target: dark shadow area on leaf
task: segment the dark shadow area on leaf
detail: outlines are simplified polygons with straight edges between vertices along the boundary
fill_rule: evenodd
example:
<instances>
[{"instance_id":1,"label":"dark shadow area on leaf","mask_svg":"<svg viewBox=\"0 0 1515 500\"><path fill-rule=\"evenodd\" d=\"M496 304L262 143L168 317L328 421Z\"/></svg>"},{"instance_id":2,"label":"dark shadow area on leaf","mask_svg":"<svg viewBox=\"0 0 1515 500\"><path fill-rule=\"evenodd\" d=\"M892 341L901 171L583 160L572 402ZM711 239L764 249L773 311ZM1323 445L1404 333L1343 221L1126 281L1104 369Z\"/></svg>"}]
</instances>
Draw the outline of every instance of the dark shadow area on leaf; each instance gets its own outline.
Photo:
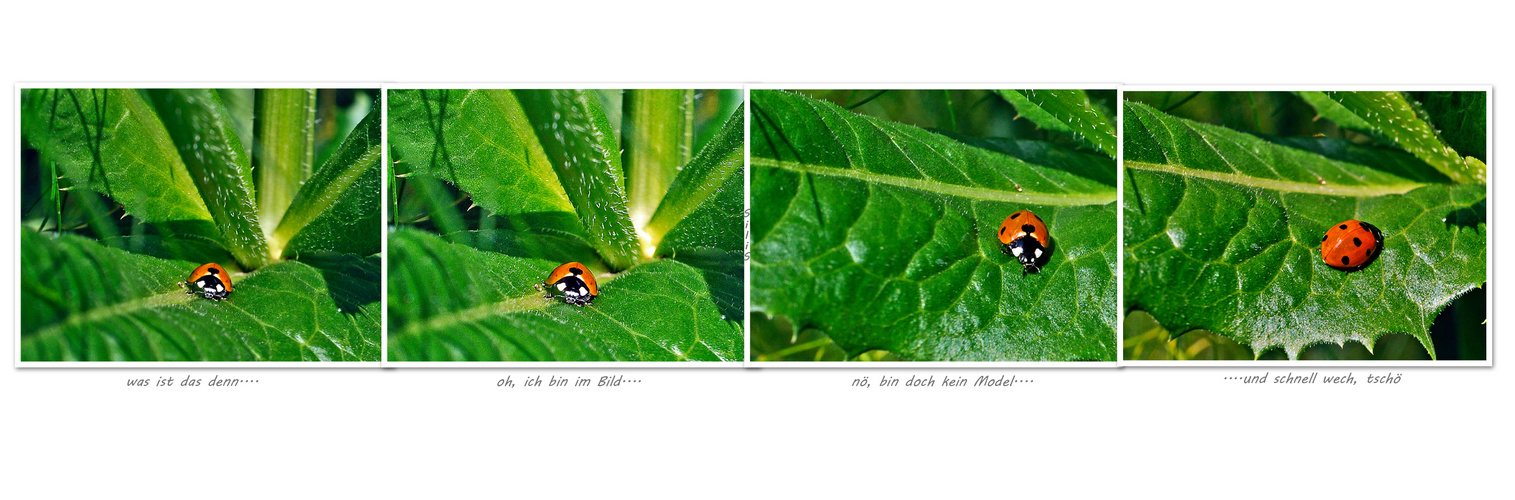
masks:
<instances>
[{"instance_id":1,"label":"dark shadow area on leaf","mask_svg":"<svg viewBox=\"0 0 1515 500\"><path fill-rule=\"evenodd\" d=\"M217 238L218 230L210 221L198 220L189 220L144 224L143 234L99 238L102 243L136 253L167 259L182 260L201 263L216 262L231 268L236 268L236 261L222 246Z\"/></svg>"},{"instance_id":2,"label":"dark shadow area on leaf","mask_svg":"<svg viewBox=\"0 0 1515 500\"><path fill-rule=\"evenodd\" d=\"M449 89L437 89L436 103L433 107L432 98L428 97L425 89L417 90L420 94L425 108L429 127L433 133L435 141L430 157L430 163L434 168L439 161L445 164L448 168L452 184L456 185L458 181L456 171L451 161L450 154L447 148L446 137L444 133L444 124L447 118L447 109Z\"/></svg>"},{"instance_id":3,"label":"dark shadow area on leaf","mask_svg":"<svg viewBox=\"0 0 1515 500\"><path fill-rule=\"evenodd\" d=\"M1260 134L1251 134L1264 140L1283 146L1306 151L1334 160L1366 166L1387 172L1416 182L1438 184L1452 183L1451 179L1420 158L1396 148L1357 144L1347 140L1318 137L1283 137Z\"/></svg>"},{"instance_id":4,"label":"dark shadow area on leaf","mask_svg":"<svg viewBox=\"0 0 1515 500\"><path fill-rule=\"evenodd\" d=\"M995 137L981 139L936 129L927 130L953 139L968 145L1005 154L1030 163L1060 170L1113 187L1116 181L1116 171L1114 159L1102 154L1088 152L1049 142Z\"/></svg>"},{"instance_id":5,"label":"dark shadow area on leaf","mask_svg":"<svg viewBox=\"0 0 1515 500\"><path fill-rule=\"evenodd\" d=\"M342 313L347 315L360 314L362 306L380 301L380 257L376 255L364 257L348 254L326 253L300 255L299 261L319 270L326 282L327 292Z\"/></svg>"},{"instance_id":6,"label":"dark shadow area on leaf","mask_svg":"<svg viewBox=\"0 0 1515 500\"><path fill-rule=\"evenodd\" d=\"M699 271L705 279L718 310L729 321L739 321L743 313L745 272L741 252L728 252L713 249L683 250L670 257Z\"/></svg>"},{"instance_id":7,"label":"dark shadow area on leaf","mask_svg":"<svg viewBox=\"0 0 1515 500\"><path fill-rule=\"evenodd\" d=\"M1471 229L1477 233L1479 225L1486 225L1487 197L1470 206L1453 211L1444 218L1445 224L1448 229L1457 228Z\"/></svg>"},{"instance_id":8,"label":"dark shadow area on leaf","mask_svg":"<svg viewBox=\"0 0 1515 500\"><path fill-rule=\"evenodd\" d=\"M795 89L789 92L813 99L829 102L850 112L925 129L937 129L950 131L970 137L1012 137L1021 139L1058 140L1027 120L1017 120L1015 110L1011 104L998 96L993 89ZM1097 98L1091 95L1091 102Z\"/></svg>"},{"instance_id":9,"label":"dark shadow area on leaf","mask_svg":"<svg viewBox=\"0 0 1515 500\"><path fill-rule=\"evenodd\" d=\"M805 162L805 158L801 155L799 151L784 133L782 128L776 125L776 121L761 107L759 98L752 101L752 108L759 131L766 139L763 143L769 147L769 155L757 155L755 150L753 156L765 156L780 160ZM779 143L774 141L774 136L792 153L792 157L786 158L778 147Z\"/></svg>"},{"instance_id":10,"label":"dark shadow area on leaf","mask_svg":"<svg viewBox=\"0 0 1515 500\"><path fill-rule=\"evenodd\" d=\"M447 232L442 235L447 241L465 245L475 248L523 258L538 258L563 262L576 261L588 263L599 260L595 251L582 237L569 231L556 228L578 228L578 220L575 214L564 212L539 212L521 214L486 216L475 214L466 224L481 229Z\"/></svg>"},{"instance_id":11,"label":"dark shadow area on leaf","mask_svg":"<svg viewBox=\"0 0 1515 500\"><path fill-rule=\"evenodd\" d=\"M1288 92L1242 91L1208 91L1195 93L1191 91L1124 92L1124 98L1128 101L1143 103L1167 114L1201 122L1219 125L1244 132L1296 137L1312 137L1318 134L1333 138L1357 135L1341 130L1330 120L1315 120L1316 112L1307 102ZM1128 126L1131 117L1127 114Z\"/></svg>"}]
</instances>

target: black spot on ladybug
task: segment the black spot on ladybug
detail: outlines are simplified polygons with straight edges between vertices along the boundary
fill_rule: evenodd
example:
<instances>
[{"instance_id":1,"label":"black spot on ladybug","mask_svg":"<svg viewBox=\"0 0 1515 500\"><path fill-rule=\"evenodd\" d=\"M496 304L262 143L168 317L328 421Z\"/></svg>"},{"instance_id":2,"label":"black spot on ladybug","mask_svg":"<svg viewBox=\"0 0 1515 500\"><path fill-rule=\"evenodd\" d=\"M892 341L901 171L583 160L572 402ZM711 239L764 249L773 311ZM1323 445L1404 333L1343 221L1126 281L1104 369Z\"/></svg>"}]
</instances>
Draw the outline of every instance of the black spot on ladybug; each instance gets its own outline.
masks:
<instances>
[{"instance_id":1,"label":"black spot on ladybug","mask_svg":"<svg viewBox=\"0 0 1515 500\"><path fill-rule=\"evenodd\" d=\"M1017 218L1020 214L1019 212L1018 212L1011 215L1011 219L1013 219Z\"/></svg>"},{"instance_id":2,"label":"black spot on ladybug","mask_svg":"<svg viewBox=\"0 0 1515 500\"><path fill-rule=\"evenodd\" d=\"M1343 265L1349 265L1350 261L1348 256L1343 256L1341 259Z\"/></svg>"},{"instance_id":3,"label":"black spot on ladybug","mask_svg":"<svg viewBox=\"0 0 1515 500\"><path fill-rule=\"evenodd\" d=\"M1324 243L1329 237L1330 236L1323 236L1322 242Z\"/></svg>"},{"instance_id":4,"label":"black spot on ladybug","mask_svg":"<svg viewBox=\"0 0 1515 500\"><path fill-rule=\"evenodd\" d=\"M1360 238L1354 237L1353 240L1355 246L1360 247L1362 246L1362 242Z\"/></svg>"},{"instance_id":5,"label":"black spot on ladybug","mask_svg":"<svg viewBox=\"0 0 1515 500\"><path fill-rule=\"evenodd\" d=\"M1021 227L1022 231L1029 234L1035 231L1035 227L1034 226L1029 224L1026 224Z\"/></svg>"},{"instance_id":6,"label":"black spot on ladybug","mask_svg":"<svg viewBox=\"0 0 1515 500\"><path fill-rule=\"evenodd\" d=\"M570 267L569 270L572 274L578 275L582 275L584 272L584 270L578 268Z\"/></svg>"},{"instance_id":7,"label":"black spot on ladybug","mask_svg":"<svg viewBox=\"0 0 1515 500\"><path fill-rule=\"evenodd\" d=\"M1000 235L1003 235L1005 231L1005 228L1003 227L1002 226L999 232Z\"/></svg>"},{"instance_id":8,"label":"black spot on ladybug","mask_svg":"<svg viewBox=\"0 0 1515 500\"><path fill-rule=\"evenodd\" d=\"M1343 230L1347 229L1347 225L1346 224L1342 224L1338 227Z\"/></svg>"},{"instance_id":9,"label":"black spot on ladybug","mask_svg":"<svg viewBox=\"0 0 1515 500\"><path fill-rule=\"evenodd\" d=\"M1371 257L1373 255L1374 251L1374 249L1373 248L1369 248L1368 250L1367 248L1366 256L1367 256Z\"/></svg>"},{"instance_id":10,"label":"black spot on ladybug","mask_svg":"<svg viewBox=\"0 0 1515 500\"><path fill-rule=\"evenodd\" d=\"M217 275L221 272L218 269L214 268L209 268L208 272L213 275Z\"/></svg>"}]
</instances>

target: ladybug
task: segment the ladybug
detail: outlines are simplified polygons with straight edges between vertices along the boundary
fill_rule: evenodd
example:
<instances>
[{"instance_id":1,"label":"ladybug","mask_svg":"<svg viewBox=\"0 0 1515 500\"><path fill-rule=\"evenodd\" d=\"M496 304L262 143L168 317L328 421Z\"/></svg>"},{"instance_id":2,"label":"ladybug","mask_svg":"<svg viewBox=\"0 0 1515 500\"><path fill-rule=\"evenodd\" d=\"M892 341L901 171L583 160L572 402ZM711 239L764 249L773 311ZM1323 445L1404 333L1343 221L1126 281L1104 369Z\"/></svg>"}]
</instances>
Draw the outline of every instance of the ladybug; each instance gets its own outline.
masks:
<instances>
[{"instance_id":1,"label":"ladybug","mask_svg":"<svg viewBox=\"0 0 1515 500\"><path fill-rule=\"evenodd\" d=\"M1321 256L1328 266L1350 272L1364 268L1376 258L1383 248L1383 236L1380 230L1371 224L1357 220L1348 220L1331 227L1322 238Z\"/></svg>"},{"instance_id":2,"label":"ladybug","mask_svg":"<svg viewBox=\"0 0 1515 500\"><path fill-rule=\"evenodd\" d=\"M1046 224L1030 210L1021 210L1010 215L1001 224L998 235L1002 252L1019 260L1023 268L1023 274L1039 272L1040 267L1046 264L1050 257L1050 237Z\"/></svg>"},{"instance_id":3,"label":"ladybug","mask_svg":"<svg viewBox=\"0 0 1515 500\"><path fill-rule=\"evenodd\" d=\"M225 299L232 290L230 276L222 267L215 263L206 263L194 269L185 283L188 295L194 295L199 294L208 299L218 301Z\"/></svg>"},{"instance_id":4,"label":"ladybug","mask_svg":"<svg viewBox=\"0 0 1515 500\"><path fill-rule=\"evenodd\" d=\"M554 297L553 288L562 293L562 298L566 303L581 306L590 304L598 294L596 281L592 273L588 271L586 266L577 262L569 262L559 266L552 271L543 284L537 286L538 291L547 286L547 292L544 298L550 299Z\"/></svg>"}]
</instances>

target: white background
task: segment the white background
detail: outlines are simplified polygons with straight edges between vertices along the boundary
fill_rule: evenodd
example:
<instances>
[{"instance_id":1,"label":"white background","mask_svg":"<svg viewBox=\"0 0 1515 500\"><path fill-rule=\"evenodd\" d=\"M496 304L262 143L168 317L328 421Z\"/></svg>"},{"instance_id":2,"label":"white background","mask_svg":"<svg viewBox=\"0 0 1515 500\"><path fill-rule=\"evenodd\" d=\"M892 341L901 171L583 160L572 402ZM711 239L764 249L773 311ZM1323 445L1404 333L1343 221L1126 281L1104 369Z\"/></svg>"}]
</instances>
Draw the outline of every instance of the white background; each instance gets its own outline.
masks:
<instances>
[{"instance_id":1,"label":"white background","mask_svg":"<svg viewBox=\"0 0 1515 500\"><path fill-rule=\"evenodd\" d=\"M1011 373L1037 382L1006 390L850 389L851 378L885 372L856 370L448 370L0 369L0 496L11 498L561 497L722 498L862 497L1401 498L1512 498L1513 353L1493 320L1495 368L1405 369L1402 384L1389 387L1244 387L1220 378L1250 370L1201 368L890 370L891 375ZM1162 6L1120 2L863 2L838 6L818 1L671 2L634 6L584 1L565 8L431 1L328 7L310 1L244 2L213 8L196 1L149 7L127 2L12 2L0 16L4 82L50 81L701 82L1102 82L1140 84L1493 84L1497 118L1511 116L1505 92L1514 87L1509 16L1476 2L1357 2L1342 7L1326 1L1174 2ZM503 376L615 374L643 379L639 385L605 390L501 390L493 382ZM2 302L13 315L17 301L16 167L4 179ZM259 384L235 388L126 388L127 377L187 375L257 377ZM1 110L5 165L15 159L14 101L6 98ZM1492 220L1510 220L1510 181L1494 187ZM9 360L18 320L6 319L0 358ZM1508 128L1496 128L1495 152L1512 143ZM1495 248L1510 249L1510 232L1495 230ZM1496 284L1512 280L1493 252ZM1494 311L1510 311L1509 296L1496 293ZM1390 370L1355 368L1358 377Z\"/></svg>"}]
</instances>

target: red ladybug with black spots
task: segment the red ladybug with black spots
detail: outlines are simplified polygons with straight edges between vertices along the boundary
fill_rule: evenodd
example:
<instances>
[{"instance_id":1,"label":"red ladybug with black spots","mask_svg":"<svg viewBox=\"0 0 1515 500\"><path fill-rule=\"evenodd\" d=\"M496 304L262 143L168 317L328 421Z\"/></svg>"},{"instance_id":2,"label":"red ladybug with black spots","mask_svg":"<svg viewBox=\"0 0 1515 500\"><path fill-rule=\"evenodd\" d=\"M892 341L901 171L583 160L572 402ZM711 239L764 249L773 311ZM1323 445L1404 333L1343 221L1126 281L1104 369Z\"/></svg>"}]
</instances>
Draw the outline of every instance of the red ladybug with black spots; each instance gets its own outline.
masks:
<instances>
[{"instance_id":1,"label":"red ladybug with black spots","mask_svg":"<svg viewBox=\"0 0 1515 500\"><path fill-rule=\"evenodd\" d=\"M552 299L554 295L554 289L562 294L562 299L566 303L582 307L591 303L598 295L596 279L583 263L569 262L559 266L551 272L543 284L538 285L538 290L546 288L547 292L544 298Z\"/></svg>"},{"instance_id":2,"label":"red ladybug with black spots","mask_svg":"<svg viewBox=\"0 0 1515 500\"><path fill-rule=\"evenodd\" d=\"M1354 219L1341 222L1329 228L1322 240L1321 257L1328 266L1348 272L1362 269L1374 261L1383 249L1383 236L1380 230L1371 224Z\"/></svg>"},{"instance_id":3,"label":"red ladybug with black spots","mask_svg":"<svg viewBox=\"0 0 1515 500\"><path fill-rule=\"evenodd\" d=\"M1050 258L1050 237L1046 224L1030 210L1020 210L1007 217L999 228L998 238L1002 245L1002 252L1017 259L1023 267L1023 274L1039 272L1040 267L1045 265Z\"/></svg>"},{"instance_id":4,"label":"red ladybug with black spots","mask_svg":"<svg viewBox=\"0 0 1515 500\"><path fill-rule=\"evenodd\" d=\"M218 301L225 299L233 289L230 277L222 267L215 263L206 263L194 269L185 283L188 295L201 295L207 299Z\"/></svg>"}]
</instances>

